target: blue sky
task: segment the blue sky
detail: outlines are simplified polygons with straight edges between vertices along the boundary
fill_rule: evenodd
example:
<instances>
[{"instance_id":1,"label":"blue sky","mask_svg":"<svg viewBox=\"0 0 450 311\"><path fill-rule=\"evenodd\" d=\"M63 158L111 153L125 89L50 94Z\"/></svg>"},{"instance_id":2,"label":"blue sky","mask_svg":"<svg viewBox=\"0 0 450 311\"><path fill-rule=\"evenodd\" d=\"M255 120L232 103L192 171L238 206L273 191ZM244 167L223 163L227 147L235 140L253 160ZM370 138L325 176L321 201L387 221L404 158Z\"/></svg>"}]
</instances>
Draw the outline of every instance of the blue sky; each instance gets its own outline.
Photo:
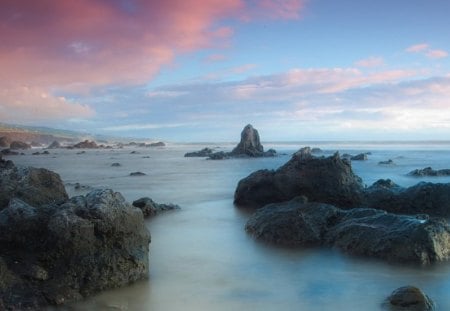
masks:
<instances>
[{"instance_id":1,"label":"blue sky","mask_svg":"<svg viewBox=\"0 0 450 311\"><path fill-rule=\"evenodd\" d=\"M450 1L383 1L267 0L255 1L233 0L226 3L217 0L155 1L126 0L104 1L71 0L63 3L47 0L47 7L22 1L0 4L3 16L0 31L7 40L0 44L0 63L5 70L0 76L0 121L4 122L55 127L118 136L149 138L173 141L236 141L245 124L252 123L266 141L330 140L449 139L450 129L450 18Z\"/></svg>"}]
</instances>

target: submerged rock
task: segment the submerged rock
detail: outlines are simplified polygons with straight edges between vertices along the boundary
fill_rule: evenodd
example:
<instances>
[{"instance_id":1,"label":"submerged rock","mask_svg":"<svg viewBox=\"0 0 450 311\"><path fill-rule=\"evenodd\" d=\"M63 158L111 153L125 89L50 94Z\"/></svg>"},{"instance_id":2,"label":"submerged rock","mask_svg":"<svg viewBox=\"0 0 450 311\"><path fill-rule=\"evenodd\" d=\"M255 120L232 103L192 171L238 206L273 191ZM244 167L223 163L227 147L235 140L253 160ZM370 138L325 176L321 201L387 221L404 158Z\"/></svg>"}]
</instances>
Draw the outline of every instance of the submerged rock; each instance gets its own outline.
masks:
<instances>
[{"instance_id":1,"label":"submerged rock","mask_svg":"<svg viewBox=\"0 0 450 311\"><path fill-rule=\"evenodd\" d=\"M408 310L409 311L430 311L434 310L434 303L423 291L416 287L412 286L405 286L397 289L391 293L387 300L385 305L391 310L394 311Z\"/></svg>"},{"instance_id":2,"label":"submerged rock","mask_svg":"<svg viewBox=\"0 0 450 311\"><path fill-rule=\"evenodd\" d=\"M133 201L132 205L142 210L144 217L147 217L154 216L159 213L166 211L179 209L181 208L177 205L173 204L161 204L154 202L151 198L145 197L144 197L137 200Z\"/></svg>"},{"instance_id":3,"label":"submerged rock","mask_svg":"<svg viewBox=\"0 0 450 311\"><path fill-rule=\"evenodd\" d=\"M39 309L38 306L60 304L91 295L102 290L125 285L148 276L148 248L150 236L144 224L142 211L128 204L120 194L111 190L95 190L84 196L73 197L61 205L32 206L17 198L11 198L7 207L0 211L0 246L2 250L0 261L0 274L4 275L0 289L0 296L6 309L10 307L18 309Z\"/></svg>"},{"instance_id":4,"label":"submerged rock","mask_svg":"<svg viewBox=\"0 0 450 311\"><path fill-rule=\"evenodd\" d=\"M430 176L450 176L450 169L445 169L435 170L430 167L427 167L423 169L417 169L412 171L408 173L408 175L417 177Z\"/></svg>"},{"instance_id":5,"label":"submerged rock","mask_svg":"<svg viewBox=\"0 0 450 311\"><path fill-rule=\"evenodd\" d=\"M329 157L313 157L310 152L310 148L303 148L292 156L291 160L276 170L259 170L240 180L235 191L234 198L235 204L242 206L260 207L269 203L286 201L301 195L306 196L310 201L323 202L346 208L361 206L363 197L362 194L363 188L361 179L353 173L350 163L340 158L339 153Z\"/></svg>"},{"instance_id":6,"label":"submerged rock","mask_svg":"<svg viewBox=\"0 0 450 311\"><path fill-rule=\"evenodd\" d=\"M338 249L345 253L352 255L376 258L392 262L421 264L426 265L436 262L450 260L450 228L445 219L429 219L421 217L391 214L381 210L362 208L343 210L328 204L318 203L306 203L304 198L277 204L270 204L264 207L251 216L246 225L246 230L256 238L270 243L295 246L324 246Z\"/></svg>"}]
</instances>

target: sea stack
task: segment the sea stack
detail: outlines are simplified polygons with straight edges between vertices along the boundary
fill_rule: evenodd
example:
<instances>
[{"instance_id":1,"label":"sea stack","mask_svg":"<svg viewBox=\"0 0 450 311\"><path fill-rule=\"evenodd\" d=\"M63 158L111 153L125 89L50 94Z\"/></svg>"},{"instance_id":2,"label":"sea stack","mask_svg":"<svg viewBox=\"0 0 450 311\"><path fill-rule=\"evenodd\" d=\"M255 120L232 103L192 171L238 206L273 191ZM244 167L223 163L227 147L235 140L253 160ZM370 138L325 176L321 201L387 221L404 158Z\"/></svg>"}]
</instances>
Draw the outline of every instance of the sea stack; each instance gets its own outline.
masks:
<instances>
[{"instance_id":1,"label":"sea stack","mask_svg":"<svg viewBox=\"0 0 450 311\"><path fill-rule=\"evenodd\" d=\"M264 152L264 149L260 142L259 132L250 124L249 124L244 127L241 133L241 139L239 143L233 150L231 153L234 155L245 155L249 156L254 157L262 156Z\"/></svg>"}]
</instances>

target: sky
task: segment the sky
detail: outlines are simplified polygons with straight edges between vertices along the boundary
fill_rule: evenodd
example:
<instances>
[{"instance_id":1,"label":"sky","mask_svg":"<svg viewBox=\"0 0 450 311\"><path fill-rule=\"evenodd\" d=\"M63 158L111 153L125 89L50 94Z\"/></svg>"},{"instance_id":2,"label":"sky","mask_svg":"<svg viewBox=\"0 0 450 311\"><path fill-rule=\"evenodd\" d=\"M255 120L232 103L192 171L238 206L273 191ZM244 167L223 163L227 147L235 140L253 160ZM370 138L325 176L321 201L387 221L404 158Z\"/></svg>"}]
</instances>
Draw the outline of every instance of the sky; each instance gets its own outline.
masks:
<instances>
[{"instance_id":1,"label":"sky","mask_svg":"<svg viewBox=\"0 0 450 311\"><path fill-rule=\"evenodd\" d=\"M243 128L248 122L258 129L263 141L350 140L450 140L450 0L338 0L163 0L0 0L0 122L58 128L105 135L154 139L178 142L221 141L237 141Z\"/></svg>"}]
</instances>

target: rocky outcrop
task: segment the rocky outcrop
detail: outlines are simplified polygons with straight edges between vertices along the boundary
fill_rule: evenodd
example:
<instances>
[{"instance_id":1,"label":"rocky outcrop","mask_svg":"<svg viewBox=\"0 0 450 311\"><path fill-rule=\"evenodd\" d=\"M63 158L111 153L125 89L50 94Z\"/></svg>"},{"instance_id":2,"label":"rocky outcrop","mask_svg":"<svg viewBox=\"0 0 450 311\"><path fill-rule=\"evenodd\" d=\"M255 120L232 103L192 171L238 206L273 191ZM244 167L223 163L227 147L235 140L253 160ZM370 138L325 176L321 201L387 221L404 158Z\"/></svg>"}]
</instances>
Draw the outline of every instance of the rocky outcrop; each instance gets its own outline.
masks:
<instances>
[{"instance_id":1,"label":"rocky outcrop","mask_svg":"<svg viewBox=\"0 0 450 311\"><path fill-rule=\"evenodd\" d=\"M81 149L97 149L100 147L93 141L86 140L82 142L80 142L72 146L72 148Z\"/></svg>"},{"instance_id":2,"label":"rocky outcrop","mask_svg":"<svg viewBox=\"0 0 450 311\"><path fill-rule=\"evenodd\" d=\"M198 151L190 152L189 152L184 155L184 157L209 157L212 153L213 155L213 150L209 148L204 148Z\"/></svg>"},{"instance_id":3,"label":"rocky outcrop","mask_svg":"<svg viewBox=\"0 0 450 311\"><path fill-rule=\"evenodd\" d=\"M2 161L0 164L0 210L6 207L10 199L14 197L19 199L33 206L40 206L46 204L57 204L66 201L68 197L63 184L59 175L51 171L42 168L24 167L18 167L14 165L12 161Z\"/></svg>"},{"instance_id":4,"label":"rocky outcrop","mask_svg":"<svg viewBox=\"0 0 450 311\"><path fill-rule=\"evenodd\" d=\"M9 148L11 142L9 138L4 136L3 136L1 137L0 138L0 148Z\"/></svg>"},{"instance_id":5,"label":"rocky outcrop","mask_svg":"<svg viewBox=\"0 0 450 311\"><path fill-rule=\"evenodd\" d=\"M24 142L18 141L12 141L10 144L10 149L15 150L22 150L31 149L31 145L28 144Z\"/></svg>"},{"instance_id":6,"label":"rocky outcrop","mask_svg":"<svg viewBox=\"0 0 450 311\"><path fill-rule=\"evenodd\" d=\"M160 141L161 142L151 143L150 142L149 147L163 147L167 145L165 143Z\"/></svg>"},{"instance_id":7,"label":"rocky outcrop","mask_svg":"<svg viewBox=\"0 0 450 311\"><path fill-rule=\"evenodd\" d=\"M133 201L132 205L142 210L144 217L149 217L154 216L162 212L167 211L180 209L181 208L177 205L173 204L162 204L154 202L151 198L145 197L144 197L137 200Z\"/></svg>"},{"instance_id":8,"label":"rocky outcrop","mask_svg":"<svg viewBox=\"0 0 450 311\"><path fill-rule=\"evenodd\" d=\"M271 243L295 246L324 246L338 249L350 255L371 257L393 262L427 265L435 262L446 261L450 259L450 228L445 219L430 219L425 216L421 217L391 214L381 210L362 208L343 210L327 204L319 203L307 203L304 198L298 198L288 202L267 205L251 216L246 225L246 230L256 238Z\"/></svg>"},{"instance_id":9,"label":"rocky outcrop","mask_svg":"<svg viewBox=\"0 0 450 311\"><path fill-rule=\"evenodd\" d=\"M9 149L2 149L0 152L1 154L6 156L13 155L19 155L19 153L8 148Z\"/></svg>"},{"instance_id":10,"label":"rocky outcrop","mask_svg":"<svg viewBox=\"0 0 450 311\"><path fill-rule=\"evenodd\" d=\"M279 202L289 200L297 196L305 196L311 201L327 203L346 208L359 207L363 201L363 186L360 178L353 173L351 165L348 161L342 160L338 153L328 157L313 157L310 152L310 148L303 148L294 154L288 162L276 170L259 170L240 180L234 194L234 202L239 206L243 206L260 207L268 203Z\"/></svg>"},{"instance_id":11,"label":"rocky outcrop","mask_svg":"<svg viewBox=\"0 0 450 311\"><path fill-rule=\"evenodd\" d=\"M367 154L363 153L360 153L360 154L353 156L352 156L349 158L353 161L363 161L368 160Z\"/></svg>"},{"instance_id":12,"label":"rocky outcrop","mask_svg":"<svg viewBox=\"0 0 450 311\"><path fill-rule=\"evenodd\" d=\"M410 176L420 177L429 176L450 176L450 169L445 169L435 170L430 167L427 167L423 169L417 169L412 171L407 174Z\"/></svg>"},{"instance_id":13,"label":"rocky outcrop","mask_svg":"<svg viewBox=\"0 0 450 311\"><path fill-rule=\"evenodd\" d=\"M61 144L57 141L53 141L47 148L48 149L56 149L61 148Z\"/></svg>"},{"instance_id":14,"label":"rocky outcrop","mask_svg":"<svg viewBox=\"0 0 450 311\"><path fill-rule=\"evenodd\" d=\"M45 305L56 305L91 295L102 290L125 285L148 276L148 249L150 238L148 231L144 225L142 211L126 203L120 194L111 190L95 190L84 196L75 197L59 205L32 206L17 198L11 198L6 208L0 211L0 246L2 250L0 261L0 303L5 309L22 310L36 310Z\"/></svg>"},{"instance_id":15,"label":"rocky outcrop","mask_svg":"<svg viewBox=\"0 0 450 311\"><path fill-rule=\"evenodd\" d=\"M395 311L430 311L434 310L435 305L431 299L421 290L414 286L405 286L397 289L393 291L387 299L384 305L390 310Z\"/></svg>"}]
</instances>

